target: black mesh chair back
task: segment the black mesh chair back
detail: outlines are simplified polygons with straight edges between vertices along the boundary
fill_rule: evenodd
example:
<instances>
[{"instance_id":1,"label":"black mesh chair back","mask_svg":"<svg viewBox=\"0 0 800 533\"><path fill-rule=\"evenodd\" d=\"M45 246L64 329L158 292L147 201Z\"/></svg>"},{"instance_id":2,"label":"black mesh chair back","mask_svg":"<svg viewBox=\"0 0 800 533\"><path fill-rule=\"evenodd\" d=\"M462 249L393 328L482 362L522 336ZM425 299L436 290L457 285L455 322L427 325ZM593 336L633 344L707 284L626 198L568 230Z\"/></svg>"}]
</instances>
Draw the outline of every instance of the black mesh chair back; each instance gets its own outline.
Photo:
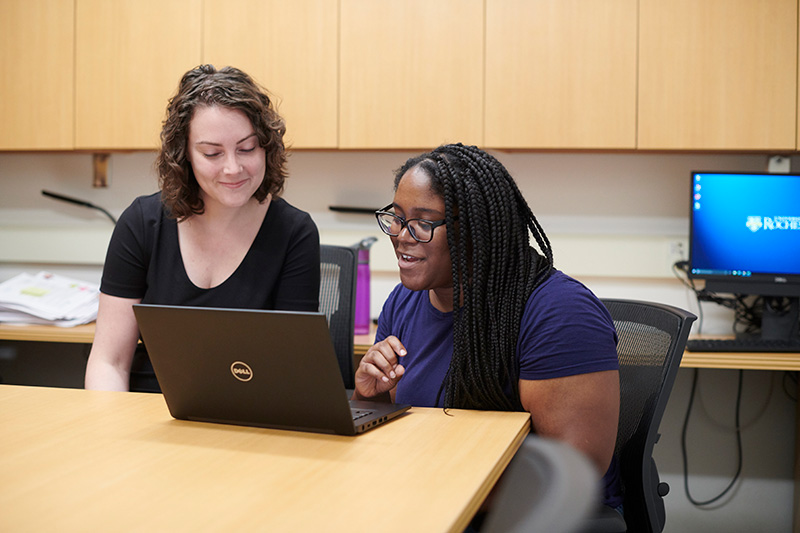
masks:
<instances>
[{"instance_id":1,"label":"black mesh chair back","mask_svg":"<svg viewBox=\"0 0 800 533\"><path fill-rule=\"evenodd\" d=\"M668 484L660 482L652 453L659 436L658 429L678 371L692 323L697 317L684 310L664 304L630 300L602 299L610 312L618 335L618 350L621 402L619 426L615 452L620 465L624 491L624 511L628 532L662 532L665 524L665 509L663 499L669 489Z\"/></svg>"},{"instance_id":2,"label":"black mesh chair back","mask_svg":"<svg viewBox=\"0 0 800 533\"><path fill-rule=\"evenodd\" d=\"M353 388L354 384L353 353L357 265L357 250L352 247L329 245L320 245L321 276L319 300L320 306L319 310L326 315L332 341L346 388Z\"/></svg>"}]
</instances>

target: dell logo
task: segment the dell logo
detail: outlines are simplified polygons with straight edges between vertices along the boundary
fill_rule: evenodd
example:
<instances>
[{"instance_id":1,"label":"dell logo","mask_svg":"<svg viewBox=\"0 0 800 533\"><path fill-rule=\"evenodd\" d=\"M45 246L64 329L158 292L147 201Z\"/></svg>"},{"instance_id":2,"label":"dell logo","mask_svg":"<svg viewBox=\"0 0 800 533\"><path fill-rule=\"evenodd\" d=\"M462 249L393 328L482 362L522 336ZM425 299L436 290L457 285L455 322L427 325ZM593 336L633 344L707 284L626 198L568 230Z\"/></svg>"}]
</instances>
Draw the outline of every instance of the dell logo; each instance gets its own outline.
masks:
<instances>
[{"instance_id":1,"label":"dell logo","mask_svg":"<svg viewBox=\"0 0 800 533\"><path fill-rule=\"evenodd\" d=\"M250 381L252 379L253 375L252 369L245 363L240 361L236 361L231 365L230 369L233 376L237 379L244 382Z\"/></svg>"}]
</instances>

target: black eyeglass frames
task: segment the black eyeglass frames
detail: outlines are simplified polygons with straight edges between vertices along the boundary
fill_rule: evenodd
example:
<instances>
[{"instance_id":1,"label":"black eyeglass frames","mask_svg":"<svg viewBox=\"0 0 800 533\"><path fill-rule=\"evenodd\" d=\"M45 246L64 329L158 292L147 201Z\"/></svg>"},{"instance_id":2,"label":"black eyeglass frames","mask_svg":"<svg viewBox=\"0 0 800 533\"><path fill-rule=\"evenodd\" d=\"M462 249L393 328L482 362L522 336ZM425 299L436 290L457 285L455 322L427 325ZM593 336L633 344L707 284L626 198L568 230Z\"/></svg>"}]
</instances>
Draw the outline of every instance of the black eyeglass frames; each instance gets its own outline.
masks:
<instances>
[{"instance_id":1,"label":"black eyeglass frames","mask_svg":"<svg viewBox=\"0 0 800 533\"><path fill-rule=\"evenodd\" d=\"M418 218L412 219L406 219L395 214L389 211L394 205L390 204L375 212L376 217L379 226L384 233L390 236L398 236L404 227L408 228L409 233L417 242L426 243L432 240L435 228L446 224L445 220L433 221Z\"/></svg>"}]
</instances>

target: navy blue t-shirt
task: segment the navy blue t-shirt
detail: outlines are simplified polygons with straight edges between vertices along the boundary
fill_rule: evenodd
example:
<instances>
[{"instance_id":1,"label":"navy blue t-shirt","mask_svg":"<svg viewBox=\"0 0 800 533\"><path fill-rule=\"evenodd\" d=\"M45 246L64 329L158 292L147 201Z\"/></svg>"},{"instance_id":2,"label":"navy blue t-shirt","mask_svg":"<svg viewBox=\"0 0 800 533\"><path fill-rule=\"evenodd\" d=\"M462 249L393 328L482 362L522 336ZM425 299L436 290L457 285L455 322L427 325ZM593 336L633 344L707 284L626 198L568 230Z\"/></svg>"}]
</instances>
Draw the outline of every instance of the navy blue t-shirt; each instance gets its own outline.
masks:
<instances>
[{"instance_id":1,"label":"navy blue t-shirt","mask_svg":"<svg viewBox=\"0 0 800 533\"><path fill-rule=\"evenodd\" d=\"M556 269L529 297L523 314L517 346L517 355L520 379L531 380L546 379L618 369L616 345L617 339L613 322L607 310L595 295L581 283ZM379 317L376 342L394 334L402 343L408 352L401 362L405 368L405 374L397 385L395 402L426 407L441 407L441 402L437 403L437 395L448 371L453 349L453 312L444 313L433 308L427 291L412 291L399 284L389 296ZM617 462L613 461L603 479L606 505L617 507L621 502Z\"/></svg>"}]
</instances>

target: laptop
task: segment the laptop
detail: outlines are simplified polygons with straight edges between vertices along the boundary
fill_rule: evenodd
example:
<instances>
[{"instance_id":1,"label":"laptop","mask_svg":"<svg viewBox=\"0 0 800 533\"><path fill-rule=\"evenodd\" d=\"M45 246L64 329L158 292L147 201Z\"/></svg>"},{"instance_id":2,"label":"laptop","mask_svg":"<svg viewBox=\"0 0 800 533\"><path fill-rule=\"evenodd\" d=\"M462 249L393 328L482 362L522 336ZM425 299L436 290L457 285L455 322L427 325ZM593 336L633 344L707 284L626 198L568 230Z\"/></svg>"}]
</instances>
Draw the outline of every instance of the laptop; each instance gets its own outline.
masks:
<instances>
[{"instance_id":1,"label":"laptop","mask_svg":"<svg viewBox=\"0 0 800 533\"><path fill-rule=\"evenodd\" d=\"M409 409L409 405L349 400L334 351L325 315L321 313L232 309L136 304L134 310L141 334L170 413L175 419L349 435L356 435L394 418Z\"/></svg>"}]
</instances>

